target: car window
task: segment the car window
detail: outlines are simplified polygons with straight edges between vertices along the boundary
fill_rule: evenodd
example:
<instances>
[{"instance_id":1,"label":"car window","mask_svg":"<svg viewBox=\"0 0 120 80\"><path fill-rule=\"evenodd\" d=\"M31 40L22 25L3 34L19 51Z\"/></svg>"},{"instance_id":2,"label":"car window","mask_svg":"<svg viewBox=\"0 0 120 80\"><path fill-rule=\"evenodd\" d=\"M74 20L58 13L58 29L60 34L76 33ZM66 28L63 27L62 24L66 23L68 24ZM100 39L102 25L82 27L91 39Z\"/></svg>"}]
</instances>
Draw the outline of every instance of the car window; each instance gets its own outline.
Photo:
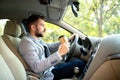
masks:
<instances>
[{"instance_id":1,"label":"car window","mask_svg":"<svg viewBox=\"0 0 120 80\"><path fill-rule=\"evenodd\" d=\"M45 33L45 36L42 38L47 42L53 42L58 41L58 37L62 35L66 35L68 38L70 35L70 33L66 30L54 24L46 22L46 29L47 29ZM0 35L3 35L4 31L4 29L5 25L8 20L9 19L1 19L0 22Z\"/></svg>"},{"instance_id":2,"label":"car window","mask_svg":"<svg viewBox=\"0 0 120 80\"><path fill-rule=\"evenodd\" d=\"M79 14L78 13L78 17L75 17L72 11L71 10L71 6L69 6L67 11L63 19L66 23L70 24L71 26L77 29L86 35L91 36L97 36L97 29L95 27L91 27L92 24L93 26L93 23L81 18ZM81 11L77 12L80 13L80 12Z\"/></svg>"},{"instance_id":3,"label":"car window","mask_svg":"<svg viewBox=\"0 0 120 80\"><path fill-rule=\"evenodd\" d=\"M6 22L7 21L9 20L7 19L1 19L0 22L0 35L3 35L4 29Z\"/></svg>"},{"instance_id":4,"label":"car window","mask_svg":"<svg viewBox=\"0 0 120 80\"><path fill-rule=\"evenodd\" d=\"M101 2L101 0L78 0L80 3L79 7L80 7L79 11L78 12L78 17L75 17L72 11L71 10L71 6L69 6L63 19L64 21L81 31L85 34L89 36L102 37L113 34L117 34L120 33L120 18L119 20L120 14L120 0L105 0Z\"/></svg>"},{"instance_id":5,"label":"car window","mask_svg":"<svg viewBox=\"0 0 120 80\"><path fill-rule=\"evenodd\" d=\"M58 41L58 37L62 35L66 35L65 36L69 37L71 33L64 29L59 26L56 25L51 23L46 22L46 29L45 36L42 38L47 42L53 42Z\"/></svg>"}]
</instances>

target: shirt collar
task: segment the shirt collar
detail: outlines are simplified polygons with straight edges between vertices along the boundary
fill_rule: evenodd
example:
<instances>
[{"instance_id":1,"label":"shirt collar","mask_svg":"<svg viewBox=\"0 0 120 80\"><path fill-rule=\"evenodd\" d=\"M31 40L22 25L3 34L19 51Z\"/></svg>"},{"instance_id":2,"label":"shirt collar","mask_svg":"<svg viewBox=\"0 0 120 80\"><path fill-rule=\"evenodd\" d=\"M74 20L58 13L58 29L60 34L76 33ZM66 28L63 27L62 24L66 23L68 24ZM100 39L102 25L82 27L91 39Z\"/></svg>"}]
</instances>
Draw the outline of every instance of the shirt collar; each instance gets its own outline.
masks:
<instances>
[{"instance_id":1,"label":"shirt collar","mask_svg":"<svg viewBox=\"0 0 120 80\"><path fill-rule=\"evenodd\" d=\"M27 34L27 38L28 37L33 41L38 43L38 42L43 45L46 45L44 41L40 38L39 39L35 39L34 37L29 34Z\"/></svg>"}]
</instances>

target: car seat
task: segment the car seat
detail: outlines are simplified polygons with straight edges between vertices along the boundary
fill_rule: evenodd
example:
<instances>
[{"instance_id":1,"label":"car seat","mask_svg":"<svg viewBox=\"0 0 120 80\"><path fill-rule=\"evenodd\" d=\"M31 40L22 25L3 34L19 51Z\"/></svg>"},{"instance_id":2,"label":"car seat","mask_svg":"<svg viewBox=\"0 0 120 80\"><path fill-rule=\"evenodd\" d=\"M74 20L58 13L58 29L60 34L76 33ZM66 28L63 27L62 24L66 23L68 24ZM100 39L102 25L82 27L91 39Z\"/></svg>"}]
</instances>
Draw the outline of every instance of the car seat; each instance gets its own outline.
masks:
<instances>
[{"instance_id":1,"label":"car seat","mask_svg":"<svg viewBox=\"0 0 120 80\"><path fill-rule=\"evenodd\" d=\"M22 32L21 34L22 30L19 24L18 25L16 21L7 21L5 26L4 33L2 36L2 38L11 51L17 56L22 63L28 75L31 75L36 77L39 78L39 75L35 74L24 60L20 54L17 49L18 49L19 44L21 40L20 35L21 37Z\"/></svg>"},{"instance_id":2,"label":"car seat","mask_svg":"<svg viewBox=\"0 0 120 80\"><path fill-rule=\"evenodd\" d=\"M20 55L17 49L21 40L19 37L20 36L22 31L20 25L19 25L14 21L7 21L4 29L4 35L3 33L2 37L6 44L10 49L20 60L23 64L25 68L25 69L29 69L29 67L25 62L24 60Z\"/></svg>"},{"instance_id":3,"label":"car seat","mask_svg":"<svg viewBox=\"0 0 120 80\"><path fill-rule=\"evenodd\" d=\"M26 73L24 68L23 65L19 60L11 51L6 45L0 36L0 46L1 44L0 51L0 80L27 80Z\"/></svg>"}]
</instances>

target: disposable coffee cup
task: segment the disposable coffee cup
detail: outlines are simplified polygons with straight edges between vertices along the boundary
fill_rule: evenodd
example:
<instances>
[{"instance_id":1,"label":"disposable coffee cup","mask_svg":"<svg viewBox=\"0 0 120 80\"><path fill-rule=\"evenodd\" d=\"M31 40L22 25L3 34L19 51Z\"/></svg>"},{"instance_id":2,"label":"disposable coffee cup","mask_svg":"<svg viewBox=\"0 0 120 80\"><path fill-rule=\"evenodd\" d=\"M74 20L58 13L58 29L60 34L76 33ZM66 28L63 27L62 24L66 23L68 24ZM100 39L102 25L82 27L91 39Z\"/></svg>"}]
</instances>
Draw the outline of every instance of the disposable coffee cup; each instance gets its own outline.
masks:
<instances>
[{"instance_id":1,"label":"disposable coffee cup","mask_svg":"<svg viewBox=\"0 0 120 80\"><path fill-rule=\"evenodd\" d=\"M58 38L61 43L63 43L67 42L68 44L68 38L64 35L63 35Z\"/></svg>"}]
</instances>

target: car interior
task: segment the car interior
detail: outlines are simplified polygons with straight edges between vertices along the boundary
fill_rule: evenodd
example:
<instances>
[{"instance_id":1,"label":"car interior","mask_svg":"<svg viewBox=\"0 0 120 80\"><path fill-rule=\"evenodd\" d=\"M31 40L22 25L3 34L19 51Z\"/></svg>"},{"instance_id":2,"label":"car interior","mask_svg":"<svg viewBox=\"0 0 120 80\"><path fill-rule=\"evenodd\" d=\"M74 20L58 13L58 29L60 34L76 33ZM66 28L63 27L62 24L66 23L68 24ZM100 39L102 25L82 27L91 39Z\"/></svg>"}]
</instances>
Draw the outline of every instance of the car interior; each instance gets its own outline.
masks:
<instances>
[{"instance_id":1,"label":"car interior","mask_svg":"<svg viewBox=\"0 0 120 80\"><path fill-rule=\"evenodd\" d=\"M62 19L64 16L69 5L73 6L72 7L71 11L72 10L74 15L77 16L78 5L80 4L78 0L11 0L13 1L7 0L1 0L0 3L0 19L8 19L4 27L4 31L0 38L0 80L40 80L40 76L32 71L28 65L24 60L20 54L18 50L18 47L21 40L27 33L26 25L24 24L24 20L29 16L33 14L37 14L46 16L46 21L50 23L55 24L70 32L71 34L75 33L79 34L75 36L73 41L71 41L70 49L69 53L65 56L64 61L68 61L74 57L76 57L82 59L86 61L86 65L84 69L84 72L78 78L74 77L70 79L61 79L64 80L120 80L120 48L119 50L120 44L120 34L115 34L106 36L102 38L92 37L87 36L70 25L64 22Z\"/></svg>"}]
</instances>

